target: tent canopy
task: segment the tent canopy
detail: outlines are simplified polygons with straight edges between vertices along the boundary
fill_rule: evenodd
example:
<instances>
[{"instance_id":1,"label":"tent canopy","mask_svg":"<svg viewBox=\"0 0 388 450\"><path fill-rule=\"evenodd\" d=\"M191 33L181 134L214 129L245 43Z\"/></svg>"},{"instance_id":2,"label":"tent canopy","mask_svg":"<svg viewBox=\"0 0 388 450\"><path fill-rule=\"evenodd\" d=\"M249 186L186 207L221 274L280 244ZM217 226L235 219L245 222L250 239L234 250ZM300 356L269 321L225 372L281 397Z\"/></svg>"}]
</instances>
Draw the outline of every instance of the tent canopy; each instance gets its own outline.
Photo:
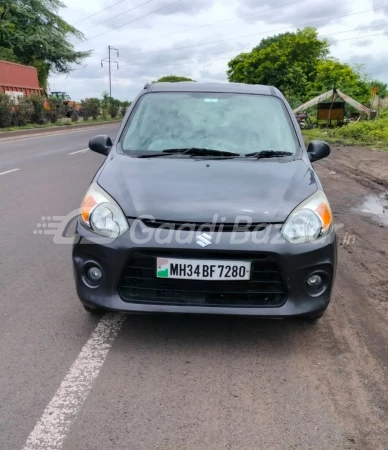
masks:
<instances>
[{"instance_id":1,"label":"tent canopy","mask_svg":"<svg viewBox=\"0 0 388 450\"><path fill-rule=\"evenodd\" d=\"M360 111L365 113L369 118L373 118L373 111L358 102L340 91L339 89L332 89L327 92L316 97L301 105L297 108L292 111L296 114L303 111L304 111L329 98L334 96L334 100L336 96L338 96L343 99L343 100L354 108Z\"/></svg>"}]
</instances>

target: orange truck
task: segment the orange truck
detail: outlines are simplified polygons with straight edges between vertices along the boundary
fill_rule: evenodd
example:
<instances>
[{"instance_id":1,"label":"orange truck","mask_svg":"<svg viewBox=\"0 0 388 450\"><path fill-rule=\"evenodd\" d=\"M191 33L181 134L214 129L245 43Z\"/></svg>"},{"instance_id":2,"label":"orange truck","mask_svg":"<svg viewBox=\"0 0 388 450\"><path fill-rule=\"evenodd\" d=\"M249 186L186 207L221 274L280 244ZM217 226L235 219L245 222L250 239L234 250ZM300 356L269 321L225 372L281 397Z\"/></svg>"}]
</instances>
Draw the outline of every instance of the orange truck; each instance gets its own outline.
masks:
<instances>
[{"instance_id":1,"label":"orange truck","mask_svg":"<svg viewBox=\"0 0 388 450\"><path fill-rule=\"evenodd\" d=\"M0 91L10 96L13 100L15 105L18 105L18 98L22 96L28 96L32 94L43 96L44 94L43 89L40 88L38 78L37 70L35 67L23 65L11 62L0 60ZM64 113L66 117L70 117L74 119L78 119L81 104L71 100L69 96L64 92L53 92L51 96L58 99L58 106L63 104L65 108ZM45 103L45 107L48 111L51 106L46 100Z\"/></svg>"},{"instance_id":2,"label":"orange truck","mask_svg":"<svg viewBox=\"0 0 388 450\"><path fill-rule=\"evenodd\" d=\"M38 79L37 70L35 67L27 66L11 62L0 60L0 92L3 92L13 98L17 103L17 98L21 96L28 96L32 94L43 95L43 90L40 88Z\"/></svg>"}]
</instances>

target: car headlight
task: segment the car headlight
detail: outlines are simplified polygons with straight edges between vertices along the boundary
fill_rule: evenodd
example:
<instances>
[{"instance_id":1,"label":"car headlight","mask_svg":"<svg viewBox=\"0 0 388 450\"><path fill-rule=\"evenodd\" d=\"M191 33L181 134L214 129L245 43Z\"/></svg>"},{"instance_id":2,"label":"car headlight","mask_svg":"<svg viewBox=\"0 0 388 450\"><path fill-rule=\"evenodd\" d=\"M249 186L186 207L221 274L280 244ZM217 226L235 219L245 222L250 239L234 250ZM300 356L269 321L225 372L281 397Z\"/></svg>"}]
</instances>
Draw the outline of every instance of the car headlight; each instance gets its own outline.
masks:
<instances>
[{"instance_id":1,"label":"car headlight","mask_svg":"<svg viewBox=\"0 0 388 450\"><path fill-rule=\"evenodd\" d=\"M287 219L283 227L282 232L283 237L291 243L295 244L308 242L312 242L327 234L331 229L333 221L332 212L328 200L322 190L317 190L316 192L296 207Z\"/></svg>"},{"instance_id":2,"label":"car headlight","mask_svg":"<svg viewBox=\"0 0 388 450\"><path fill-rule=\"evenodd\" d=\"M116 238L124 233L128 230L128 222L120 207L110 195L106 192L96 183L92 183L87 192L81 206L81 220L84 225L99 235L112 238Z\"/></svg>"}]
</instances>

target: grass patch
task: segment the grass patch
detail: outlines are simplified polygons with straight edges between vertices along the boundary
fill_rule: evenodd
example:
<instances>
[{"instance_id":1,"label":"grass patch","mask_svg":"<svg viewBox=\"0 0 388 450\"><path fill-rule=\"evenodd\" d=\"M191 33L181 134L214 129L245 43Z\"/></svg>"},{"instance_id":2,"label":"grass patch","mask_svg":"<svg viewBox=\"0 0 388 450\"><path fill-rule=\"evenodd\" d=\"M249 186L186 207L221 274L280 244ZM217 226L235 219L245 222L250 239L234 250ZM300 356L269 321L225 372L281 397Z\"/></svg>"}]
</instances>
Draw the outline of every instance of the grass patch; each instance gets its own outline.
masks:
<instances>
[{"instance_id":1,"label":"grass patch","mask_svg":"<svg viewBox=\"0 0 388 450\"><path fill-rule=\"evenodd\" d=\"M355 123L351 123L343 127L328 129L320 129L304 130L302 131L306 144L315 139L322 140L335 144L371 147L388 151L388 118L383 118L372 121L366 121Z\"/></svg>"},{"instance_id":2,"label":"grass patch","mask_svg":"<svg viewBox=\"0 0 388 450\"><path fill-rule=\"evenodd\" d=\"M16 127L10 127L0 128L0 133L3 132L17 131L33 129L44 129L48 128L61 126L68 127L72 127L77 126L86 125L90 123L100 123L113 121L117 120L121 120L121 118L114 119L108 118L100 118L92 121L92 119L85 121L72 122L71 119L63 120L53 123L48 122L48 123L42 125L34 124L28 124L24 126Z\"/></svg>"}]
</instances>

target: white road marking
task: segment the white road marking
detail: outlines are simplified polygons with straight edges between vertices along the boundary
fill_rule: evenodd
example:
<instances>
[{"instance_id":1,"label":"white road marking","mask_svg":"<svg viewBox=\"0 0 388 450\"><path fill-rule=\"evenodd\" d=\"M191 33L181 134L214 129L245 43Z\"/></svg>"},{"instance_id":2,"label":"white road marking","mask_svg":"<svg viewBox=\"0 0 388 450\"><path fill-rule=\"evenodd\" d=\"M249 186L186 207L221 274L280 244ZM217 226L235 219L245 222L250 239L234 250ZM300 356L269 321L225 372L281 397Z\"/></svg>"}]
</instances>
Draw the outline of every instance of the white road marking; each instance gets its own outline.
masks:
<instances>
[{"instance_id":1,"label":"white road marking","mask_svg":"<svg viewBox=\"0 0 388 450\"><path fill-rule=\"evenodd\" d=\"M69 153L69 155L71 155L79 153L87 152L89 149L87 148L88 149L84 149Z\"/></svg>"},{"instance_id":2,"label":"white road marking","mask_svg":"<svg viewBox=\"0 0 388 450\"><path fill-rule=\"evenodd\" d=\"M17 171L21 170L19 169L21 168L18 168L14 169L0 173L0 176L3 175L7 174Z\"/></svg>"},{"instance_id":3,"label":"white road marking","mask_svg":"<svg viewBox=\"0 0 388 450\"><path fill-rule=\"evenodd\" d=\"M70 129L56 133L50 132L45 132L41 133L31 136L27 136L25 135L18 138L17 136L13 137L2 138L0 132L0 143L6 143L10 141L15 141L13 142L28 140L33 139L37 139L46 137L55 136L61 135L69 133L75 133L86 132L92 130L93 128L98 129L108 128L121 125L119 123L115 124L101 126L90 127L79 129Z\"/></svg>"},{"instance_id":4,"label":"white road marking","mask_svg":"<svg viewBox=\"0 0 388 450\"><path fill-rule=\"evenodd\" d=\"M41 418L28 438L23 450L60 450L72 423L91 390L92 386L100 371L109 351L117 336L125 319L125 315L112 313L107 313L99 322L65 377L56 393L46 408Z\"/></svg>"}]
</instances>

